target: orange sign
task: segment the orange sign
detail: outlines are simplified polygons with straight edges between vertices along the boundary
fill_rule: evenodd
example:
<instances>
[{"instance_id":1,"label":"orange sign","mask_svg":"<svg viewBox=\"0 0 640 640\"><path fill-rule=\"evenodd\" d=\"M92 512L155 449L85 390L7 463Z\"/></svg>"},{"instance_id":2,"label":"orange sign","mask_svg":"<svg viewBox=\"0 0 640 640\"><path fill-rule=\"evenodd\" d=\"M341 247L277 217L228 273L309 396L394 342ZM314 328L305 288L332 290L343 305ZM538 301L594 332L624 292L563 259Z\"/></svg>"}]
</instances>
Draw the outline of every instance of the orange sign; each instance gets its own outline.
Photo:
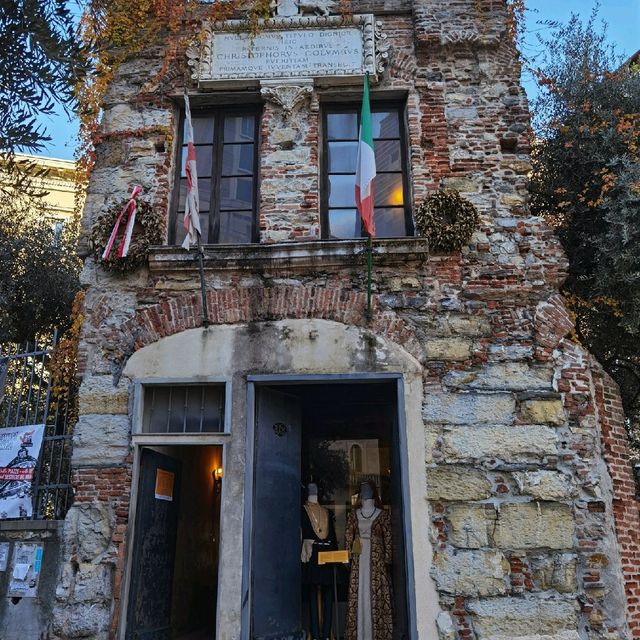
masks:
<instances>
[{"instance_id":1,"label":"orange sign","mask_svg":"<svg viewBox=\"0 0 640 640\"><path fill-rule=\"evenodd\" d=\"M155 498L161 500L172 501L173 497L175 473L158 468L156 472L155 494Z\"/></svg>"},{"instance_id":2,"label":"orange sign","mask_svg":"<svg viewBox=\"0 0 640 640\"><path fill-rule=\"evenodd\" d=\"M337 550L335 551L326 551L318 553L318 564L320 565L334 563L349 563L349 554L347 550Z\"/></svg>"}]
</instances>

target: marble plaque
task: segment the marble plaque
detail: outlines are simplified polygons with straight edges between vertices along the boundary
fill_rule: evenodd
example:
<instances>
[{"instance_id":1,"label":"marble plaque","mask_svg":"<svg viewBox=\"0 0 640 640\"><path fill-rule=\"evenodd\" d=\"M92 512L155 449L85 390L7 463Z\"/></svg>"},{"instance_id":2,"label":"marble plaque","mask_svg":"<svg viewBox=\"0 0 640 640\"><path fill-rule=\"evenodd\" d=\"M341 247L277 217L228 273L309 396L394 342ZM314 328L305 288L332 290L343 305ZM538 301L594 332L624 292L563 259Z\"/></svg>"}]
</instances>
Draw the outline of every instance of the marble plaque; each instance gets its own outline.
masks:
<instances>
[{"instance_id":1,"label":"marble plaque","mask_svg":"<svg viewBox=\"0 0 640 640\"><path fill-rule=\"evenodd\" d=\"M317 29L277 31L257 34L252 41L250 34L215 33L212 55L211 79L224 79L240 78L309 77L329 75L360 75L364 74L363 63L363 48L360 30L356 28L334 29Z\"/></svg>"},{"instance_id":2,"label":"marble plaque","mask_svg":"<svg viewBox=\"0 0 640 640\"><path fill-rule=\"evenodd\" d=\"M356 15L346 20L338 16L277 18L265 21L254 35L242 30L242 22L231 21L206 25L199 48L192 47L189 53L189 63L194 69L193 77L201 87L215 88L268 80L305 78L339 82L360 79L368 72L374 79L383 66L382 56L386 57L387 47L381 32L372 15Z\"/></svg>"}]
</instances>

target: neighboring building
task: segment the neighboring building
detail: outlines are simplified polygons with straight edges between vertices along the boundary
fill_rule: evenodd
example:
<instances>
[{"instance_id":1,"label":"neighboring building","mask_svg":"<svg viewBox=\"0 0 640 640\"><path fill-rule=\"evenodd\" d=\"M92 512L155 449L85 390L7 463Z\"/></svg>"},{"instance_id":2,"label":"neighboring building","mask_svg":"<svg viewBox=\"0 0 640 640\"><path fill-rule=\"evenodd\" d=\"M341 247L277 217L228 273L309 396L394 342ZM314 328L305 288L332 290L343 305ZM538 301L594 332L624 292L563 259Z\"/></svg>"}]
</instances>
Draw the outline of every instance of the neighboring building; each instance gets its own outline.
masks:
<instances>
[{"instance_id":1,"label":"neighboring building","mask_svg":"<svg viewBox=\"0 0 640 640\"><path fill-rule=\"evenodd\" d=\"M300 517L303 485L314 479L343 531L356 479L373 479L390 517L393 624L374 636L428 640L606 640L640 637L638 511L618 390L599 366L570 336L573 324L558 292L568 265L553 232L527 210L529 112L503 0L362 0L353 16L327 15L336 3L278 1L277 16L249 38L246 23L206 26L188 53L193 77L185 88L191 97L198 162L208 326L204 327L196 252L181 250L185 196L182 72L166 68L162 51L152 48L118 67L107 100L83 218L85 321L80 344L80 416L75 432L72 465L76 499L64 522L63 562L53 618L55 638L298 639L309 625L307 589L301 585ZM126 276L110 275L90 255L87 240L100 214L122 201L135 183L167 221L167 244L152 250L148 266ZM364 71L370 72L377 167L372 316L366 317L366 258L354 201L354 172ZM426 195L442 187L457 189L479 209L481 222L463 251L434 253L414 230L414 211ZM339 574L337 621L342 637L348 607L343 574ZM374 584L386 573L380 557Z\"/></svg>"},{"instance_id":2,"label":"neighboring building","mask_svg":"<svg viewBox=\"0 0 640 640\"><path fill-rule=\"evenodd\" d=\"M42 200L47 210L47 214L55 224L66 223L72 217L74 209L76 166L74 161L23 154L16 154L16 162L27 161L33 169L35 176L32 183L33 188L39 191L46 192Z\"/></svg>"}]
</instances>

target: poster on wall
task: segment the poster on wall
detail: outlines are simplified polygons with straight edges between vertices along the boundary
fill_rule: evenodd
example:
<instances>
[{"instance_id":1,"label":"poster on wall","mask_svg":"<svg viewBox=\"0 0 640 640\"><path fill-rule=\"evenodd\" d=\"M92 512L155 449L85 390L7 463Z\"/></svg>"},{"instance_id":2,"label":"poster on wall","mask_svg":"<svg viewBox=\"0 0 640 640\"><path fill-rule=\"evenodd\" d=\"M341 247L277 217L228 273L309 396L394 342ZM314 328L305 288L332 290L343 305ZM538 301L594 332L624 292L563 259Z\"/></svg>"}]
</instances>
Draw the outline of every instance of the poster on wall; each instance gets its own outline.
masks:
<instances>
[{"instance_id":1,"label":"poster on wall","mask_svg":"<svg viewBox=\"0 0 640 640\"><path fill-rule=\"evenodd\" d=\"M42 444L44 433L44 425L31 425L18 427L0 429L0 519L31 517L33 509L32 498L32 484Z\"/></svg>"},{"instance_id":2,"label":"poster on wall","mask_svg":"<svg viewBox=\"0 0 640 640\"><path fill-rule=\"evenodd\" d=\"M17 542L14 546L14 551L12 561L12 568L7 596L10 597L36 597L41 569L43 553L43 543L27 543Z\"/></svg>"}]
</instances>

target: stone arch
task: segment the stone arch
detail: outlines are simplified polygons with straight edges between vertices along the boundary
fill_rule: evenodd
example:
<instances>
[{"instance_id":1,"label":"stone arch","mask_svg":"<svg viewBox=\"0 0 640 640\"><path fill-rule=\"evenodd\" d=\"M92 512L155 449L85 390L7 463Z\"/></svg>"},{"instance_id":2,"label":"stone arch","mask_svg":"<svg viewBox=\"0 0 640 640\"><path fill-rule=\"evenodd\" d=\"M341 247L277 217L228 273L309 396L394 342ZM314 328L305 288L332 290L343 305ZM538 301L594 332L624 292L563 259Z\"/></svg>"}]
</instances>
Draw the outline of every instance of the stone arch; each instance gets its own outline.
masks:
<instances>
[{"instance_id":1,"label":"stone arch","mask_svg":"<svg viewBox=\"0 0 640 640\"><path fill-rule=\"evenodd\" d=\"M374 334L397 344L419 361L423 360L423 349L411 326L393 311L379 307L374 296L373 313L371 320L366 318L366 294L346 288L331 289L309 286L278 286L211 290L207 291L207 307L211 325L264 322L291 319L308 319L313 318L334 321L345 325L363 328ZM136 351L157 341L189 329L200 327L202 323L202 305L199 293L184 293L138 309L131 318L118 326L100 332L110 344L123 354L132 348Z\"/></svg>"}]
</instances>

